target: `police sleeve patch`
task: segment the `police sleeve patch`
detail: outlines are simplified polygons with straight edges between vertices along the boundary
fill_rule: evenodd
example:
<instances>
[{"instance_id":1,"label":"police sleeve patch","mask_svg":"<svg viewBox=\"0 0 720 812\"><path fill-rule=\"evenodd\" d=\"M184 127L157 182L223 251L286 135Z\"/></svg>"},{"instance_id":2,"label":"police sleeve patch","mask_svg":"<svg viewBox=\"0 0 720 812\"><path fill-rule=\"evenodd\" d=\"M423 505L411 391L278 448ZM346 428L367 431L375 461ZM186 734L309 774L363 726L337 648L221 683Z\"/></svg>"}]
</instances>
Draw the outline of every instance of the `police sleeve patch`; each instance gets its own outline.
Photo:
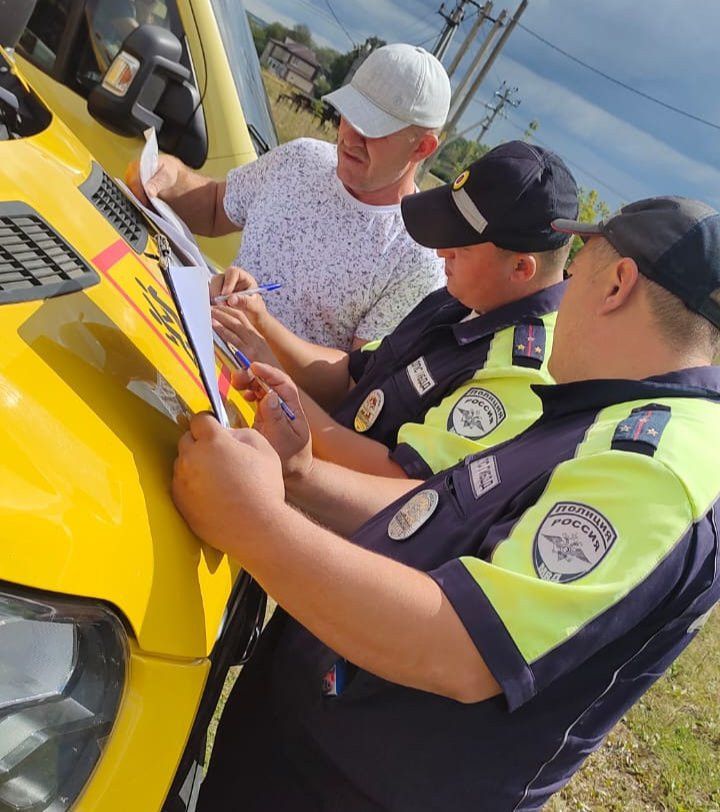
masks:
<instances>
[{"instance_id":1,"label":"police sleeve patch","mask_svg":"<svg viewBox=\"0 0 720 812\"><path fill-rule=\"evenodd\" d=\"M505 420L506 412L502 401L491 391L478 387L472 387L457 401L450 412L447 422L447 430L471 440L477 440L486 436Z\"/></svg>"},{"instance_id":2,"label":"police sleeve patch","mask_svg":"<svg viewBox=\"0 0 720 812\"><path fill-rule=\"evenodd\" d=\"M436 382L432 376L424 357L422 355L406 367L406 372L410 381L417 393L421 396L425 394L435 386Z\"/></svg>"},{"instance_id":3,"label":"police sleeve patch","mask_svg":"<svg viewBox=\"0 0 720 812\"><path fill-rule=\"evenodd\" d=\"M572 582L588 574L602 561L613 545L617 537L614 527L600 512L588 505L572 502L561 502L555 504L543 520L535 536L533 547L534 566L538 576L544 580L562 583Z\"/></svg>"},{"instance_id":4,"label":"police sleeve patch","mask_svg":"<svg viewBox=\"0 0 720 812\"><path fill-rule=\"evenodd\" d=\"M546 346L546 332L543 320L538 318L518 325L514 328L512 359L513 365L538 369L542 367L545 358Z\"/></svg>"},{"instance_id":5,"label":"police sleeve patch","mask_svg":"<svg viewBox=\"0 0 720 812\"><path fill-rule=\"evenodd\" d=\"M475 499L481 498L481 496L497 487L501 482L495 455L489 455L471 461L468 466L471 486Z\"/></svg>"},{"instance_id":6,"label":"police sleeve patch","mask_svg":"<svg viewBox=\"0 0 720 812\"><path fill-rule=\"evenodd\" d=\"M671 407L659 404L649 404L644 406L633 409L628 417L618 424L614 432L611 445L612 449L639 453L649 456L653 456L658 448L661 437L671 417Z\"/></svg>"}]
</instances>

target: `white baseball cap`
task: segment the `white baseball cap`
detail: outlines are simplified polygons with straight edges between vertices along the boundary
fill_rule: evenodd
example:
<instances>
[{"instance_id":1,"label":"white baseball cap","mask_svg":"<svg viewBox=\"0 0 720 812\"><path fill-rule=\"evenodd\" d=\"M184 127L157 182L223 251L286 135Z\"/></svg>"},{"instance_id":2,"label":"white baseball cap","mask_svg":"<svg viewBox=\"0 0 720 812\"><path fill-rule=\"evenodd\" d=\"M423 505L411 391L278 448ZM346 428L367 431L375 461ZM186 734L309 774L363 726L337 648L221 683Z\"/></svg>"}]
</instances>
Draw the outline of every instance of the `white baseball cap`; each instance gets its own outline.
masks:
<instances>
[{"instance_id":1,"label":"white baseball cap","mask_svg":"<svg viewBox=\"0 0 720 812\"><path fill-rule=\"evenodd\" d=\"M443 127L450 107L451 90L450 81L444 68L437 58L422 48L402 43L383 46L373 51L360 66L349 83L322 98L335 107L354 129L367 138L384 137L412 125L430 128Z\"/></svg>"}]
</instances>

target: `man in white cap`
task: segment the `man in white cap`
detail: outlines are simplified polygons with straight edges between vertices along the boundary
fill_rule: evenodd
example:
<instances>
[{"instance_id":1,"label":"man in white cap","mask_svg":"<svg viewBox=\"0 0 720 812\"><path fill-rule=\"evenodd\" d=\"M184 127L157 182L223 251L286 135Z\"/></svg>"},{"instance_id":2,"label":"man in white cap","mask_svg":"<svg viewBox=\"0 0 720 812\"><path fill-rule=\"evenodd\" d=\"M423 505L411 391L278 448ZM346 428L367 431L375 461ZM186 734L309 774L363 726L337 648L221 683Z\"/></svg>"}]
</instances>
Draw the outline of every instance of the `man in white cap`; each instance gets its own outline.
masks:
<instances>
[{"instance_id":1,"label":"man in white cap","mask_svg":"<svg viewBox=\"0 0 720 812\"><path fill-rule=\"evenodd\" d=\"M307 137L284 144L250 164L232 170L224 181L215 181L195 173L173 156L161 155L158 171L145 188L147 192L168 202L198 235L217 236L243 229L243 242L235 261L261 281L283 284L267 301L268 309L296 334L312 342L349 350L388 333L421 299L444 283L441 261L432 250L420 246L407 234L400 212L400 199L416 190L414 179L417 166L438 148L438 132L447 117L451 91L447 74L438 60L420 47L395 43L373 51L347 84L325 97L341 114L337 146ZM135 168L130 168L128 180L135 193L144 198Z\"/></svg>"}]
</instances>

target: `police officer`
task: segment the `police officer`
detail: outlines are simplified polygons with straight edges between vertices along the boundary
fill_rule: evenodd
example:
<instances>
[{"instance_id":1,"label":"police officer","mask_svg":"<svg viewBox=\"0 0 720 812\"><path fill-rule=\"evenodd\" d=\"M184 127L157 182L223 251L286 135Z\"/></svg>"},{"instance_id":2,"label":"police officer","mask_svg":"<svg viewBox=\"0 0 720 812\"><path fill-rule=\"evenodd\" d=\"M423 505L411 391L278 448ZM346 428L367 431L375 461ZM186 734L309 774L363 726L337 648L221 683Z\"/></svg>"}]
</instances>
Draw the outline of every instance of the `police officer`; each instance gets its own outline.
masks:
<instances>
[{"instance_id":1,"label":"police officer","mask_svg":"<svg viewBox=\"0 0 720 812\"><path fill-rule=\"evenodd\" d=\"M315 400L331 406L333 392L346 394L333 413L334 420L311 403L307 408L318 455L341 465L376 474L420 479L448 467L469 453L513 437L533 422L540 413L540 401L529 386L549 382L547 367L557 306L563 293L563 271L569 250L569 236L550 229L554 218L575 218L578 208L576 183L564 163L553 153L517 140L495 148L460 174L452 184L402 199L402 217L411 236L422 245L435 248L444 259L448 286L426 297L387 338L346 354L307 344L283 328L257 302L248 309L289 373ZM263 352L245 343L256 338L242 327L231 308L216 309L217 331L231 342L242 344L252 358ZM248 305L246 297L235 297L233 305Z\"/></svg>"},{"instance_id":2,"label":"police officer","mask_svg":"<svg viewBox=\"0 0 720 812\"><path fill-rule=\"evenodd\" d=\"M199 536L236 557L280 603L255 659L244 669L225 710L200 802L201 809L397 811L538 809L565 783L603 736L688 644L720 596L719 507L720 369L710 365L720 343L720 214L701 203L681 198L656 198L632 204L596 227L560 220L555 227L589 239L573 263L568 290L560 308L550 369L559 385L537 387L544 414L531 428L507 444L473 455L390 504L387 493L339 492L310 454L306 436L283 417L272 394L260 403L262 429L285 459L287 496L304 506L332 503L336 527L354 527L350 544L285 503L278 456L258 431L226 432L208 416L197 416L181 442L174 483L175 501ZM286 377L275 382L284 397L300 408Z\"/></svg>"}]
</instances>

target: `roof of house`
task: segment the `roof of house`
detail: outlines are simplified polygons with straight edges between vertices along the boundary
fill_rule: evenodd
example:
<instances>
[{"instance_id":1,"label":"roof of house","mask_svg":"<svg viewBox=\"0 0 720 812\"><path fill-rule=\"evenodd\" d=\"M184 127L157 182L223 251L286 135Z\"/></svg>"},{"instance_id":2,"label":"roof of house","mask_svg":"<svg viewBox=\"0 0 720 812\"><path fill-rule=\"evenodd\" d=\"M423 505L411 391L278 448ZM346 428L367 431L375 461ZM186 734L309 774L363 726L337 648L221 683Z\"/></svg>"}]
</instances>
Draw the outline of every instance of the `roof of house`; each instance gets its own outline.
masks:
<instances>
[{"instance_id":1,"label":"roof of house","mask_svg":"<svg viewBox=\"0 0 720 812\"><path fill-rule=\"evenodd\" d=\"M283 47L294 55L314 66L320 67L320 64L316 55L311 49L306 46L288 39L284 42L275 39L271 39L272 42Z\"/></svg>"}]
</instances>

